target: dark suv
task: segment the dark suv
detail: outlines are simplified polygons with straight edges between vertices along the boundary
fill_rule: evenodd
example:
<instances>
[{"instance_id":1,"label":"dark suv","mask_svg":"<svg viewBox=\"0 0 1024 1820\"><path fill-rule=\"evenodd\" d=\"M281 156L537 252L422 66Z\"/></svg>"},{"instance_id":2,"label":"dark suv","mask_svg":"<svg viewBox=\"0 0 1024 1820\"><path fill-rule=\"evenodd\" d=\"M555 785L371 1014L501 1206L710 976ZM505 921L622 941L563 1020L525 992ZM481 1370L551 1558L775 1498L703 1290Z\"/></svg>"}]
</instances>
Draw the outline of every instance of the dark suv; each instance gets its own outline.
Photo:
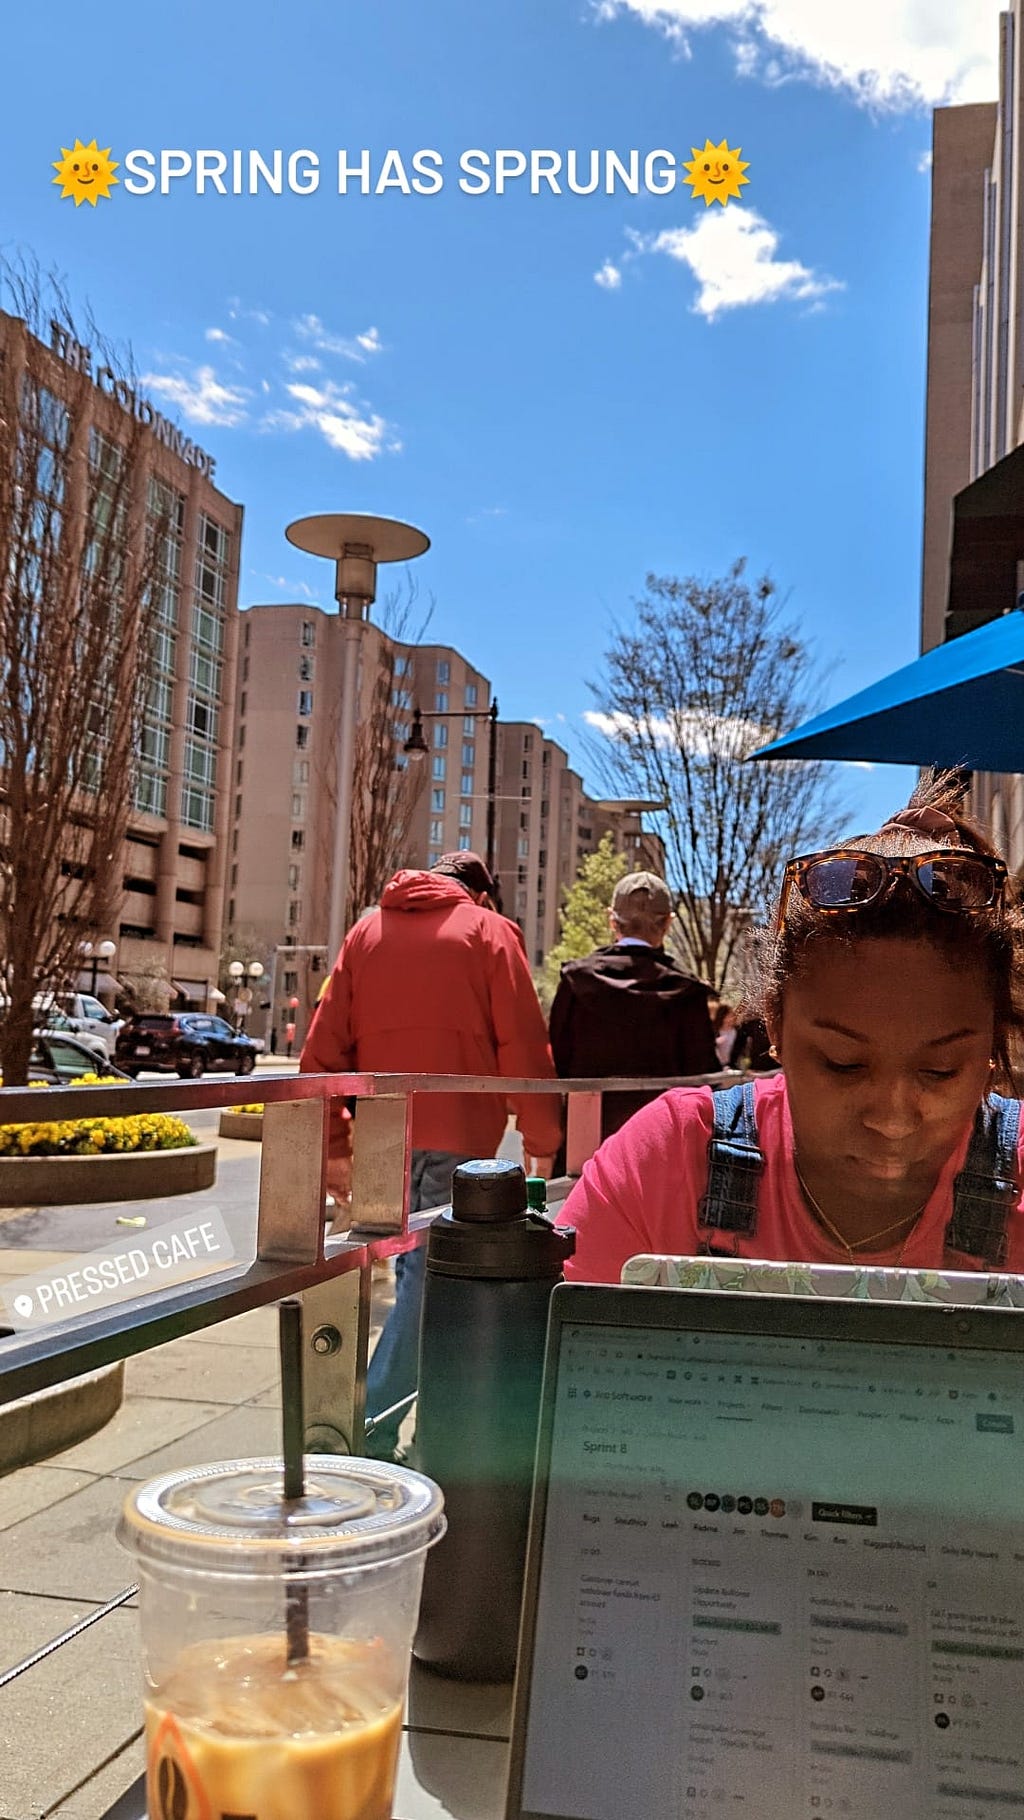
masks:
<instances>
[{"instance_id":1,"label":"dark suv","mask_svg":"<svg viewBox=\"0 0 1024 1820\"><path fill-rule=\"evenodd\" d=\"M200 1078L207 1069L220 1069L246 1076L254 1071L258 1050L256 1043L243 1033L237 1032L221 1017L197 1013L138 1015L124 1025L117 1037L115 1054L117 1063L133 1079L142 1071L176 1072L183 1078Z\"/></svg>"}]
</instances>

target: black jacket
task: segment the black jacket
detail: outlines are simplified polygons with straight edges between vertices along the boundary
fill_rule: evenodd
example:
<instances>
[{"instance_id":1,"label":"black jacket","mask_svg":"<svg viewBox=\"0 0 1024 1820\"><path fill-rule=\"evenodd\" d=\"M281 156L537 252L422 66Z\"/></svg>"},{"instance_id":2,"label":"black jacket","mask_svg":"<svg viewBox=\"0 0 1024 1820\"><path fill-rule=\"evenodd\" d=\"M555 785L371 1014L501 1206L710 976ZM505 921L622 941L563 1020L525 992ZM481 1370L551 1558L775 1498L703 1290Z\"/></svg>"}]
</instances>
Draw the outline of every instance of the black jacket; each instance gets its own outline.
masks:
<instances>
[{"instance_id":1,"label":"black jacket","mask_svg":"<svg viewBox=\"0 0 1024 1820\"><path fill-rule=\"evenodd\" d=\"M671 1076L715 1072L719 1069L708 1005L710 987L684 972L662 948L618 944L600 948L588 957L564 964L549 1020L552 1051L558 1076ZM607 1136L657 1094L624 1093L604 1095L601 1138Z\"/></svg>"}]
</instances>

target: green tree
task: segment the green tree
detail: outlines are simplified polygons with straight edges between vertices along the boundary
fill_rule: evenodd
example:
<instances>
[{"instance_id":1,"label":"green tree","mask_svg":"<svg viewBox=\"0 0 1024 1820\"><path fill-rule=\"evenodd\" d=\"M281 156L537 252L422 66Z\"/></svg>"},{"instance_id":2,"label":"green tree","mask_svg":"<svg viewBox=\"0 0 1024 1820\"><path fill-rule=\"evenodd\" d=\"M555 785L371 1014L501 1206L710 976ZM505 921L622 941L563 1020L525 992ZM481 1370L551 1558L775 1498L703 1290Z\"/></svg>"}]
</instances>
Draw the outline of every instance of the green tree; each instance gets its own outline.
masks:
<instances>
[{"instance_id":1,"label":"green tree","mask_svg":"<svg viewBox=\"0 0 1024 1820\"><path fill-rule=\"evenodd\" d=\"M626 857L614 848L613 837L610 832L604 835L595 851L582 860L574 884L566 891L564 903L559 913L560 937L544 959L538 984L538 991L545 1009L549 1008L558 985L561 965L567 961L584 957L609 940L608 912L616 883L627 871Z\"/></svg>"}]
</instances>

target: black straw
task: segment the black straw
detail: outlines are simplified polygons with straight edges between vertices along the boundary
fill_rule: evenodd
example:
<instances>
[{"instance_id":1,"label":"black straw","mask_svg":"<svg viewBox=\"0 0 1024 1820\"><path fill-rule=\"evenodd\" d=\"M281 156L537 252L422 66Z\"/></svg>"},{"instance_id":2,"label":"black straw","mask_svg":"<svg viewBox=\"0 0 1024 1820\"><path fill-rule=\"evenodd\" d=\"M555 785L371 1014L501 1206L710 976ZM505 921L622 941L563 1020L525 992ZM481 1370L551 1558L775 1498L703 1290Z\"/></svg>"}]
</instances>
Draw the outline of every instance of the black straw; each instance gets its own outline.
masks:
<instances>
[{"instance_id":1,"label":"black straw","mask_svg":"<svg viewBox=\"0 0 1024 1820\"><path fill-rule=\"evenodd\" d=\"M279 1347L281 1374L284 1476L284 1499L287 1506L301 1499L305 1492L303 1455L304 1425L302 1324L302 1306L299 1300L290 1298L279 1303ZM290 1586L286 1585L286 1613L287 1659L289 1666L307 1660L309 1655L308 1590L305 1585Z\"/></svg>"}]
</instances>

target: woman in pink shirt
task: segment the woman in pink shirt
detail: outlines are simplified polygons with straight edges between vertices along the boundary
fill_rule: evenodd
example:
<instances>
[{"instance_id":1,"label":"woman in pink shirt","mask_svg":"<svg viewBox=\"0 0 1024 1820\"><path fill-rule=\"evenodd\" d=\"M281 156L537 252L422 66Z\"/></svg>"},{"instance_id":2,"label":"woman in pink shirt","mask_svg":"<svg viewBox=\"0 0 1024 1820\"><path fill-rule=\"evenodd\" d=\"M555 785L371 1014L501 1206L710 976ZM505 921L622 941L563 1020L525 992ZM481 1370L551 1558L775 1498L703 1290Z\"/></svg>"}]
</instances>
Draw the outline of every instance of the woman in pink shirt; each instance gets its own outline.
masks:
<instances>
[{"instance_id":1,"label":"woman in pink shirt","mask_svg":"<svg viewBox=\"0 0 1024 1820\"><path fill-rule=\"evenodd\" d=\"M908 807L876 833L788 864L771 931L763 943L754 1009L766 1022L783 1072L747 1086L746 1112L734 1089L735 1121L710 1170L708 1149L727 1102L708 1088L671 1090L640 1112L596 1152L563 1207L560 1222L577 1227L577 1250L565 1273L574 1280L618 1282L624 1261L638 1253L730 1255L782 1261L1024 1271L1021 1104L990 1092L994 1081L1013 1081L1012 1055L1024 1032L1024 917L1007 895L1006 868L979 829L964 816L955 773L920 784Z\"/></svg>"}]
</instances>

